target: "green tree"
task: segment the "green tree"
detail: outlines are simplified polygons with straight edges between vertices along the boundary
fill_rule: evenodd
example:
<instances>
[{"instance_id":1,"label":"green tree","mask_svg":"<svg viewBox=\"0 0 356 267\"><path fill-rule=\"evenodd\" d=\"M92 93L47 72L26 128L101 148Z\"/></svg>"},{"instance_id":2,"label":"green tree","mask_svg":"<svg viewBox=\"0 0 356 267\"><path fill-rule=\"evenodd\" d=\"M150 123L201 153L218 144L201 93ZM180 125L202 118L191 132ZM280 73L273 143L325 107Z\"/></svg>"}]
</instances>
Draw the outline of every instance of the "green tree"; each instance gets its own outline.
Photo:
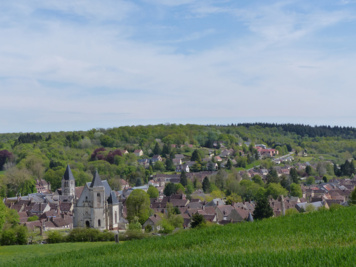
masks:
<instances>
[{"instance_id":1,"label":"green tree","mask_svg":"<svg viewBox=\"0 0 356 267\"><path fill-rule=\"evenodd\" d=\"M290 208L285 211L285 216L289 216L297 214L299 214L299 212L294 208Z\"/></svg>"},{"instance_id":2,"label":"green tree","mask_svg":"<svg viewBox=\"0 0 356 267\"><path fill-rule=\"evenodd\" d=\"M159 196L159 192L157 188L151 185L150 185L147 191L147 195L148 194L150 198L158 198Z\"/></svg>"},{"instance_id":3,"label":"green tree","mask_svg":"<svg viewBox=\"0 0 356 267\"><path fill-rule=\"evenodd\" d=\"M261 186L264 186L264 183L261 177L262 176L256 175L255 174L252 178L252 181L257 184Z\"/></svg>"},{"instance_id":4,"label":"green tree","mask_svg":"<svg viewBox=\"0 0 356 267\"><path fill-rule=\"evenodd\" d=\"M29 222L35 221L39 220L39 217L35 215L30 217L26 220Z\"/></svg>"},{"instance_id":5,"label":"green tree","mask_svg":"<svg viewBox=\"0 0 356 267\"><path fill-rule=\"evenodd\" d=\"M297 177L299 176L297 170L295 168L291 168L290 171L290 176L293 182L293 183L297 184L299 182L299 178Z\"/></svg>"},{"instance_id":6,"label":"green tree","mask_svg":"<svg viewBox=\"0 0 356 267\"><path fill-rule=\"evenodd\" d=\"M307 168L305 170L308 176L312 175L313 170L311 166L309 165L305 167Z\"/></svg>"},{"instance_id":7,"label":"green tree","mask_svg":"<svg viewBox=\"0 0 356 267\"><path fill-rule=\"evenodd\" d=\"M229 158L226 165L227 170L228 168L230 171L233 166L232 162Z\"/></svg>"},{"instance_id":8,"label":"green tree","mask_svg":"<svg viewBox=\"0 0 356 267\"><path fill-rule=\"evenodd\" d=\"M163 162L159 161L157 161L154 165L154 169L157 171L163 171L161 172L165 171L165 166Z\"/></svg>"},{"instance_id":9,"label":"green tree","mask_svg":"<svg viewBox=\"0 0 356 267\"><path fill-rule=\"evenodd\" d=\"M174 185L175 187L175 193L182 194L183 194L185 190L184 186L180 183Z\"/></svg>"},{"instance_id":10,"label":"green tree","mask_svg":"<svg viewBox=\"0 0 356 267\"><path fill-rule=\"evenodd\" d=\"M311 176L309 176L306 180L306 184L308 185L312 185L315 184L315 177Z\"/></svg>"},{"instance_id":11,"label":"green tree","mask_svg":"<svg viewBox=\"0 0 356 267\"><path fill-rule=\"evenodd\" d=\"M279 179L277 171L273 168L272 167L269 171L269 172L266 177L267 182L268 184L271 183L279 183L280 181L280 179Z\"/></svg>"},{"instance_id":12,"label":"green tree","mask_svg":"<svg viewBox=\"0 0 356 267\"><path fill-rule=\"evenodd\" d=\"M187 177L185 171L182 171L180 177L180 182L184 187L187 186L188 180L187 182Z\"/></svg>"},{"instance_id":13,"label":"green tree","mask_svg":"<svg viewBox=\"0 0 356 267\"><path fill-rule=\"evenodd\" d=\"M226 205L234 205L232 204L242 202L242 200L241 196L240 196L236 194L232 194L226 198Z\"/></svg>"},{"instance_id":14,"label":"green tree","mask_svg":"<svg viewBox=\"0 0 356 267\"><path fill-rule=\"evenodd\" d=\"M191 228L193 228L202 227L206 225L206 222L204 216L198 213L194 213L196 214L193 214L191 224Z\"/></svg>"},{"instance_id":15,"label":"green tree","mask_svg":"<svg viewBox=\"0 0 356 267\"><path fill-rule=\"evenodd\" d=\"M139 219L139 221L142 225L148 218L150 213L150 199L148 194L144 191L140 189L134 189L127 199L126 203L127 211L127 218L129 222L133 221L133 220L136 215Z\"/></svg>"},{"instance_id":16,"label":"green tree","mask_svg":"<svg viewBox=\"0 0 356 267\"><path fill-rule=\"evenodd\" d=\"M356 187L351 193L349 200L349 203L353 205L356 205Z\"/></svg>"},{"instance_id":17,"label":"green tree","mask_svg":"<svg viewBox=\"0 0 356 267\"><path fill-rule=\"evenodd\" d=\"M201 157L199 152L196 148L192 154L191 161L194 161L201 162Z\"/></svg>"},{"instance_id":18,"label":"green tree","mask_svg":"<svg viewBox=\"0 0 356 267\"><path fill-rule=\"evenodd\" d=\"M158 143L156 142L155 146L153 150L154 155L160 155L161 153L161 149Z\"/></svg>"},{"instance_id":19,"label":"green tree","mask_svg":"<svg viewBox=\"0 0 356 267\"><path fill-rule=\"evenodd\" d=\"M265 218L268 218L273 216L273 210L270 205L267 198L265 196L264 198L260 198L257 202L255 209L253 213L253 218L257 220L261 220Z\"/></svg>"},{"instance_id":20,"label":"green tree","mask_svg":"<svg viewBox=\"0 0 356 267\"><path fill-rule=\"evenodd\" d=\"M167 172L168 171L174 171L175 169L175 167L171 158L167 158L166 162L165 163Z\"/></svg>"},{"instance_id":21,"label":"green tree","mask_svg":"<svg viewBox=\"0 0 356 267\"><path fill-rule=\"evenodd\" d=\"M163 190L164 195L168 196L172 196L171 195L176 193L176 188L174 184L172 183L168 183L165 185L164 192Z\"/></svg>"},{"instance_id":22,"label":"green tree","mask_svg":"<svg viewBox=\"0 0 356 267\"><path fill-rule=\"evenodd\" d=\"M210 191L210 182L208 178L209 177L205 177L203 181L202 186L204 193L209 193Z\"/></svg>"},{"instance_id":23,"label":"green tree","mask_svg":"<svg viewBox=\"0 0 356 267\"><path fill-rule=\"evenodd\" d=\"M275 199L282 195L285 196L288 194L288 191L279 184L274 183L270 183L266 188L266 196L271 196Z\"/></svg>"},{"instance_id":24,"label":"green tree","mask_svg":"<svg viewBox=\"0 0 356 267\"><path fill-rule=\"evenodd\" d=\"M302 190L300 186L300 185L293 183L292 183L290 187L291 189L290 194L292 195L290 196L298 197L302 197Z\"/></svg>"}]
</instances>

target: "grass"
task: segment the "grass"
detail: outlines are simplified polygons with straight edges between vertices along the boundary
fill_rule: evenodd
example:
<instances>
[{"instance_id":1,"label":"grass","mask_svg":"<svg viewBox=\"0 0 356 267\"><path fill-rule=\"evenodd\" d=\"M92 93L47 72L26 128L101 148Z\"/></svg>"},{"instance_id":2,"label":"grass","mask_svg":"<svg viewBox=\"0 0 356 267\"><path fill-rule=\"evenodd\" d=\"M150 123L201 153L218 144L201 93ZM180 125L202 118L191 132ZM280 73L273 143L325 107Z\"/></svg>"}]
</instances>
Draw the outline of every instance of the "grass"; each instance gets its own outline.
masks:
<instances>
[{"instance_id":1,"label":"grass","mask_svg":"<svg viewBox=\"0 0 356 267\"><path fill-rule=\"evenodd\" d=\"M36 246L23 246L0 248L0 251L7 250L16 251L16 255L8 252L0 254L1 266L40 266L44 265L59 266L188 266L327 266L354 266L356 261L356 206L332 211L323 211L269 219L258 222L215 226L196 230L182 231L174 235L133 241L117 244L113 243L75 244L67 244Z\"/></svg>"}]
</instances>

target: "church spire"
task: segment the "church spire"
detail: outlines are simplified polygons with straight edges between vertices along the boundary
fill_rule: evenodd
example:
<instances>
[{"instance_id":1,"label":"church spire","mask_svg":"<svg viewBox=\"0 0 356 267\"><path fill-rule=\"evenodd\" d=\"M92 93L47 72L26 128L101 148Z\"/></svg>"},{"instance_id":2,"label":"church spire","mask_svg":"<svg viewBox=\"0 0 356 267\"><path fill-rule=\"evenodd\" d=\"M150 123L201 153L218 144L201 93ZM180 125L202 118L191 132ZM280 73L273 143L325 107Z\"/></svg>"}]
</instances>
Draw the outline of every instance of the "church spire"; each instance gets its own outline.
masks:
<instances>
[{"instance_id":1,"label":"church spire","mask_svg":"<svg viewBox=\"0 0 356 267\"><path fill-rule=\"evenodd\" d=\"M75 180L70 168L69 164L68 164L65 172L63 178L65 180Z\"/></svg>"},{"instance_id":2,"label":"church spire","mask_svg":"<svg viewBox=\"0 0 356 267\"><path fill-rule=\"evenodd\" d=\"M93 179L90 185L90 187L105 186L102 183L102 181L99 175L97 169L94 175Z\"/></svg>"}]
</instances>

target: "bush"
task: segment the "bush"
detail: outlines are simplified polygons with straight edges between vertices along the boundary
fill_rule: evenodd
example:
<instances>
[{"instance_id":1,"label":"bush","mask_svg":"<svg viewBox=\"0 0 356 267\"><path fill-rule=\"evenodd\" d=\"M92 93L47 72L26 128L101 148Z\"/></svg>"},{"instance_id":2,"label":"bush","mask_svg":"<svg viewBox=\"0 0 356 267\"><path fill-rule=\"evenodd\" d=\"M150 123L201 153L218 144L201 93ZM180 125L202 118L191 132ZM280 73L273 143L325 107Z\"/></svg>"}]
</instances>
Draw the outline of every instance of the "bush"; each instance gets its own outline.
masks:
<instances>
[{"instance_id":1,"label":"bush","mask_svg":"<svg viewBox=\"0 0 356 267\"><path fill-rule=\"evenodd\" d=\"M99 230L91 228L74 228L70 233L66 239L66 241L71 242L86 242L107 241L114 241L115 237L114 233L108 231L100 232Z\"/></svg>"},{"instance_id":2,"label":"bush","mask_svg":"<svg viewBox=\"0 0 356 267\"><path fill-rule=\"evenodd\" d=\"M152 232L153 229L151 225L149 224L147 224L145 228L145 232L148 233Z\"/></svg>"},{"instance_id":3,"label":"bush","mask_svg":"<svg viewBox=\"0 0 356 267\"><path fill-rule=\"evenodd\" d=\"M125 233L119 234L119 240L125 241L137 239L142 239L147 237L147 234L143 233L142 231L134 230L127 230Z\"/></svg>"},{"instance_id":4,"label":"bush","mask_svg":"<svg viewBox=\"0 0 356 267\"><path fill-rule=\"evenodd\" d=\"M48 240L47 238L48 243L60 243L65 241L65 240L64 236L59 233L61 232L56 231L52 231L48 233Z\"/></svg>"},{"instance_id":5,"label":"bush","mask_svg":"<svg viewBox=\"0 0 356 267\"><path fill-rule=\"evenodd\" d=\"M29 217L27 221L30 222L39 220L39 217L35 215L31 217Z\"/></svg>"}]
</instances>

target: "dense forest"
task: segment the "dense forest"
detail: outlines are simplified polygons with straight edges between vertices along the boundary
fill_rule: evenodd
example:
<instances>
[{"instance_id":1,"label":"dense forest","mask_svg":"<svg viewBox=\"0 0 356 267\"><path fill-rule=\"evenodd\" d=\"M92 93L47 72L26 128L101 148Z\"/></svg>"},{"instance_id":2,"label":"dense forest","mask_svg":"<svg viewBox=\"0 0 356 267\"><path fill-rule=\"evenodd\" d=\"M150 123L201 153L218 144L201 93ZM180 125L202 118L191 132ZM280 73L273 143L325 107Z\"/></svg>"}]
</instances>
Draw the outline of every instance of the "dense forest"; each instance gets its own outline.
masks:
<instances>
[{"instance_id":1,"label":"dense forest","mask_svg":"<svg viewBox=\"0 0 356 267\"><path fill-rule=\"evenodd\" d=\"M24 195L34 191L35 179L44 179L51 183L52 190L58 188L67 163L71 166L78 185L82 185L86 182L91 180L92 172L97 169L104 179L108 180L113 189L120 189L120 178L132 184L139 182L146 182L151 174L159 172L174 172L171 160L175 154L182 154L186 157L198 157L194 171L208 170L209 166L199 161L212 152L217 155L224 149L231 149L235 151L231 158L235 163L228 162L229 171L239 168L246 168L258 160L252 144L262 144L279 151L282 155L293 151L297 155L307 153L311 160L328 160L338 164L343 164L347 159L356 158L356 129L348 127L315 126L286 124L272 124L257 123L253 124L209 125L178 125L174 124L139 126L128 126L106 129L94 129L87 131L36 133L16 133L0 134L0 195L5 196ZM152 164L147 169L138 164L138 160L152 157L158 154L162 156L164 161ZM138 149L143 151L143 156L136 156L133 152ZM346 172L350 172L347 165ZM130 153L123 153L125 150Z\"/></svg>"}]
</instances>

